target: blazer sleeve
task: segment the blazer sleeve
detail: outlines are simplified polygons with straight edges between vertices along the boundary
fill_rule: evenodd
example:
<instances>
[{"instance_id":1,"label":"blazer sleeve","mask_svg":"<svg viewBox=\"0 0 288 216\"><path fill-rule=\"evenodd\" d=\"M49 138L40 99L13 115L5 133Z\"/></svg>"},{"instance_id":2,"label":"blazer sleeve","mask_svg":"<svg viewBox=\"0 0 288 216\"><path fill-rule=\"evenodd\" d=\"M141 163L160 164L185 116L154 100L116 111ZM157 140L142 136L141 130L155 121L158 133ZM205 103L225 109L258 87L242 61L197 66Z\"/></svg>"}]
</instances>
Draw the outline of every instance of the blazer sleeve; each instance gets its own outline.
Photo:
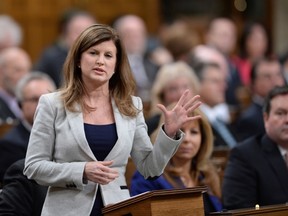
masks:
<instances>
[{"instance_id":1,"label":"blazer sleeve","mask_svg":"<svg viewBox=\"0 0 288 216\"><path fill-rule=\"evenodd\" d=\"M151 178L160 176L163 173L164 169L171 158L174 155L182 141L184 134L182 131L179 131L179 139L175 140L168 137L162 129L160 129L156 139L154 145L152 144L147 132L147 127L144 119L143 112L140 112L136 119L136 128L133 143L132 149L131 156L136 166L138 171L146 178L152 177ZM135 96L136 100L136 105L139 110L142 110L143 107L141 99Z\"/></svg>"},{"instance_id":2,"label":"blazer sleeve","mask_svg":"<svg viewBox=\"0 0 288 216\"><path fill-rule=\"evenodd\" d=\"M53 161L53 157L56 133L55 130L55 120L58 112L61 112L61 108L55 108L60 104L59 97L55 97L55 94L48 94L40 97L40 98L36 112L26 155L24 174L30 179L34 179L38 183L42 185L60 187L68 187L82 189L85 185L83 182L83 176L85 164L87 162L76 161L78 162L69 162L57 163Z\"/></svg>"}]
</instances>

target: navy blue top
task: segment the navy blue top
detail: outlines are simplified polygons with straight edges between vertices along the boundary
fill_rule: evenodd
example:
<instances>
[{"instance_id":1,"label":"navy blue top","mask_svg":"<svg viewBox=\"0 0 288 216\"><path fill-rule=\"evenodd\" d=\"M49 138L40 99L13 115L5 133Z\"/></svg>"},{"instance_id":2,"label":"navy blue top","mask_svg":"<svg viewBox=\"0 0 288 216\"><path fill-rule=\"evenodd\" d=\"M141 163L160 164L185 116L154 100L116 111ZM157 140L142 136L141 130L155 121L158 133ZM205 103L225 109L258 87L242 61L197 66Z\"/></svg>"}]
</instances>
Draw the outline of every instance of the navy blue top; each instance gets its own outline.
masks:
<instances>
[{"instance_id":1,"label":"navy blue top","mask_svg":"<svg viewBox=\"0 0 288 216\"><path fill-rule=\"evenodd\" d=\"M97 159L99 161L103 161L112 149L114 146L118 138L116 128L116 124L114 123L106 125L95 125L84 123L84 128L87 141L94 155Z\"/></svg>"},{"instance_id":2,"label":"navy blue top","mask_svg":"<svg viewBox=\"0 0 288 216\"><path fill-rule=\"evenodd\" d=\"M99 161L103 161L107 156L114 146L117 141L118 137L116 128L116 124L114 123L106 125L95 125L84 123L84 129L86 138L89 145L94 155L97 159ZM93 216L98 216L102 215L101 209L103 208L103 202L101 196L100 190L98 190L97 193L94 205L92 211L90 215Z\"/></svg>"}]
</instances>

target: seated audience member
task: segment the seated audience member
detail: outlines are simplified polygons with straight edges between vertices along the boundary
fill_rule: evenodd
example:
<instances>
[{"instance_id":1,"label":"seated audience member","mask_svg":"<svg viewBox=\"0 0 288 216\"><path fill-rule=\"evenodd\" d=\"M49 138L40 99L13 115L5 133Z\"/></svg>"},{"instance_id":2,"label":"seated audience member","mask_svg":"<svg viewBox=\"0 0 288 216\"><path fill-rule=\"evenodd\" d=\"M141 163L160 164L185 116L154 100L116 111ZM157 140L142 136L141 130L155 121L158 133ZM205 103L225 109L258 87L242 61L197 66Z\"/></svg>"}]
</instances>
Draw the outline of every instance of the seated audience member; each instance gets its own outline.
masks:
<instances>
[{"instance_id":1,"label":"seated audience member","mask_svg":"<svg viewBox=\"0 0 288 216\"><path fill-rule=\"evenodd\" d=\"M18 82L22 77L29 73L31 69L32 63L30 57L26 51L18 47L9 47L1 50L0 55L0 119L4 121L13 120L18 120L22 118L22 112L17 103L15 95L15 89Z\"/></svg>"},{"instance_id":2,"label":"seated audience member","mask_svg":"<svg viewBox=\"0 0 288 216\"><path fill-rule=\"evenodd\" d=\"M40 57L37 61L34 67L35 69L43 72L49 75L52 79L57 87L61 86L63 78L62 68L70 47L71 47L76 38L79 36L82 31L88 27L96 22L95 18L90 14L86 11L78 9L69 9L63 13L59 21L59 36L55 42L45 49L43 51Z\"/></svg>"},{"instance_id":3,"label":"seated audience member","mask_svg":"<svg viewBox=\"0 0 288 216\"><path fill-rule=\"evenodd\" d=\"M200 115L201 119L191 122L186 123L181 129L185 134L183 141L173 157L171 159L165 169L163 175L154 180L146 180L137 170L131 179L131 196L136 195L147 191L164 189L181 188L193 187L203 185L208 185L208 196L204 196L205 212L217 211L221 210L222 206L220 201L221 193L220 180L215 168L210 161L210 157L213 150L213 134L209 123L204 115L199 109L190 115ZM157 130L161 129L163 120L162 118ZM154 131L151 138L154 139L158 131Z\"/></svg>"},{"instance_id":4,"label":"seated audience member","mask_svg":"<svg viewBox=\"0 0 288 216\"><path fill-rule=\"evenodd\" d=\"M53 91L55 89L55 85L48 75L37 72L32 72L22 78L18 83L16 89L16 94L17 100L20 105L21 109L23 113L23 117L21 121L5 135L0 141L0 182L2 182L3 177L6 170L12 163L20 159L25 158L27 148L31 129L33 122L34 113L37 106L39 97L43 94Z\"/></svg>"},{"instance_id":5,"label":"seated audience member","mask_svg":"<svg viewBox=\"0 0 288 216\"><path fill-rule=\"evenodd\" d=\"M263 108L264 99L268 92L276 86L281 86L285 83L281 69L281 63L276 59L263 58L256 62L252 68L251 75L251 87L252 99L251 103L240 115L235 123L235 125L239 140L243 140L249 137L257 134L261 134L265 133L262 108Z\"/></svg>"},{"instance_id":6,"label":"seated audience member","mask_svg":"<svg viewBox=\"0 0 288 216\"><path fill-rule=\"evenodd\" d=\"M239 102L237 96L237 89L242 85L238 70L237 70L236 66L232 60L232 57L236 47L237 37L237 28L235 23L232 19L225 17L216 17L211 20L208 26L206 34L204 38L205 40L205 45L215 48L222 53L225 57L228 67L227 88L225 94L226 100L230 107L237 109L239 105Z\"/></svg>"},{"instance_id":7,"label":"seated audience member","mask_svg":"<svg viewBox=\"0 0 288 216\"><path fill-rule=\"evenodd\" d=\"M239 52L238 56L234 56L233 59L239 72L243 85L246 86L250 85L251 79L251 71L253 66L259 59L267 57L271 55L272 53L271 47L270 38L267 31L265 27L262 23L254 21L246 22L241 34L239 42Z\"/></svg>"},{"instance_id":8,"label":"seated audience member","mask_svg":"<svg viewBox=\"0 0 288 216\"><path fill-rule=\"evenodd\" d=\"M199 87L199 83L198 79L193 70L189 65L181 61L177 61L179 62L175 62L163 65L159 70L157 74L156 78L151 91L151 102L150 117L147 118L146 123L148 127L148 134L151 135L152 133L158 126L161 115L161 111L157 108L157 104L161 103L166 106L170 104L179 100L182 94L186 89L190 89L191 96L198 94Z\"/></svg>"},{"instance_id":9,"label":"seated audience member","mask_svg":"<svg viewBox=\"0 0 288 216\"><path fill-rule=\"evenodd\" d=\"M276 87L270 91L265 101L263 109L263 116L266 134L262 135L254 136L237 145L234 149L231 150L229 160L225 170L222 193L223 197L223 204L225 209L234 209L254 207L257 204L261 206L277 204L287 203L288 199L288 112L288 86Z\"/></svg>"},{"instance_id":10,"label":"seated audience member","mask_svg":"<svg viewBox=\"0 0 288 216\"><path fill-rule=\"evenodd\" d=\"M9 47L17 47L21 45L22 41L22 37L23 33L22 32L22 28L19 24L19 23L15 21L12 17L6 14L2 14L1 16L0 14L0 30L1 28L0 35L0 50L2 50Z\"/></svg>"},{"instance_id":11,"label":"seated audience member","mask_svg":"<svg viewBox=\"0 0 288 216\"><path fill-rule=\"evenodd\" d=\"M0 194L0 215L6 215L13 216L11 215L32 216L40 216L42 208L45 198L47 190L47 187L38 185L34 180L29 180L23 173L25 159L21 159L13 163L7 170L4 176L4 186Z\"/></svg>"},{"instance_id":12,"label":"seated audience member","mask_svg":"<svg viewBox=\"0 0 288 216\"><path fill-rule=\"evenodd\" d=\"M278 56L280 62L282 67L282 70L286 85L287 83L288 85L288 51L287 49L284 53Z\"/></svg>"},{"instance_id":13,"label":"seated audience member","mask_svg":"<svg viewBox=\"0 0 288 216\"><path fill-rule=\"evenodd\" d=\"M235 134L232 129L230 122L230 113L228 105L225 99L225 92L227 85L225 75L219 65L213 62L198 62L198 64L194 66L195 71L200 81L200 89L199 93L202 99L202 104L200 108L204 113L207 117L212 127L213 132L214 136L214 146L217 147L233 148L237 143L237 138Z\"/></svg>"},{"instance_id":14,"label":"seated audience member","mask_svg":"<svg viewBox=\"0 0 288 216\"><path fill-rule=\"evenodd\" d=\"M285 83L288 84L288 52L279 57L282 67L284 79L285 79Z\"/></svg>"},{"instance_id":15,"label":"seated audience member","mask_svg":"<svg viewBox=\"0 0 288 216\"><path fill-rule=\"evenodd\" d=\"M189 22L188 22L183 19L179 18L180 19L176 19L171 23L167 24L169 23L164 24L159 34L161 40L166 49L170 52L175 62L176 61L182 61L187 62L189 59L190 54L191 50L200 42L199 36L196 32L194 28L191 28Z\"/></svg>"},{"instance_id":16,"label":"seated audience member","mask_svg":"<svg viewBox=\"0 0 288 216\"><path fill-rule=\"evenodd\" d=\"M226 82L225 93L225 106L228 108L224 108L229 112L226 112L225 122L228 123L233 122L239 111L240 105L235 106L228 103L227 98L227 92L229 92L228 94L233 94L229 88L229 84L231 84L230 79L229 65L224 55L218 50L213 47L205 45L198 45L192 49L190 55L189 61L188 62L192 68L194 68L198 66L206 63L210 64L211 63L215 63L219 65L219 67L220 71L224 74ZM236 91L236 88L233 90Z\"/></svg>"},{"instance_id":17,"label":"seated audience member","mask_svg":"<svg viewBox=\"0 0 288 216\"><path fill-rule=\"evenodd\" d=\"M150 91L156 76L159 66L154 63L149 57L148 48L149 36L147 31L147 27L145 21L140 17L133 14L125 14L125 15L118 17L113 24L114 27L118 32L122 39L123 45L125 46L129 61L136 84L136 95L140 97L144 104L144 109L149 111L150 99Z\"/></svg>"}]
</instances>

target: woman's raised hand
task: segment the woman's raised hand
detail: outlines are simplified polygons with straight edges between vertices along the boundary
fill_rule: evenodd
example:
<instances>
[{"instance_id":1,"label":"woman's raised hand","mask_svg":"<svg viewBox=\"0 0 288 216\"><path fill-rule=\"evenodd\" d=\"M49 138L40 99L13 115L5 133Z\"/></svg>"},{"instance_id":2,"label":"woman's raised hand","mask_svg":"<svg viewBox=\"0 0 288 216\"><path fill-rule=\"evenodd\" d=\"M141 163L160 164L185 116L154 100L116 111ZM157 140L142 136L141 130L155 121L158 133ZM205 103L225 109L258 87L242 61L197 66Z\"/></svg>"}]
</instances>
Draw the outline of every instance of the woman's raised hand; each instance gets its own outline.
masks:
<instances>
[{"instance_id":1,"label":"woman's raised hand","mask_svg":"<svg viewBox=\"0 0 288 216\"><path fill-rule=\"evenodd\" d=\"M189 94L189 90L186 90L182 95L177 103L172 110L167 110L165 106L161 104L158 104L157 107L163 112L164 116L164 130L167 135L172 138L176 135L177 131L182 127L182 125L189 121L196 120L194 119L198 119L201 117L199 115L195 116L189 116L193 111L201 105L200 98L199 94L191 98L191 95Z\"/></svg>"}]
</instances>

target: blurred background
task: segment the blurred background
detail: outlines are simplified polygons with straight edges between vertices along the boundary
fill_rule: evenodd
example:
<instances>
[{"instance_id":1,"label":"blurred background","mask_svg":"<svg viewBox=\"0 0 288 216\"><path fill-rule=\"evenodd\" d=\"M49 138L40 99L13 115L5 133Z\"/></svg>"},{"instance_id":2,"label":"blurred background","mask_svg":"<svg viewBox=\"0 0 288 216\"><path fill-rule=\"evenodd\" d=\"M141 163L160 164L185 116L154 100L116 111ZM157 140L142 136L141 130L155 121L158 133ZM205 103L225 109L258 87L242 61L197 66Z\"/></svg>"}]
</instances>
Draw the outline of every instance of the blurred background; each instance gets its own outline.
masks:
<instances>
[{"instance_id":1,"label":"blurred background","mask_svg":"<svg viewBox=\"0 0 288 216\"><path fill-rule=\"evenodd\" d=\"M95 16L98 22L110 24L118 17L127 13L132 13L138 15L144 19L147 25L148 30L151 35L156 35L160 34L163 27L177 19L185 19L190 25L192 30L199 34L201 40L205 29L210 19L217 16L224 16L232 18L235 21L240 34L244 23L248 20L255 20L260 21L266 25L269 34L271 38L273 50L278 54L285 52L288 47L287 37L288 33L286 26L288 18L288 1L282 0L176 0L78 0L2 0L0 3L0 14L7 14L14 18L23 28L23 37L22 47L30 54L31 58L35 61L43 49L56 39L59 32L58 24L59 16L68 8L78 8L86 10Z\"/></svg>"}]
</instances>

